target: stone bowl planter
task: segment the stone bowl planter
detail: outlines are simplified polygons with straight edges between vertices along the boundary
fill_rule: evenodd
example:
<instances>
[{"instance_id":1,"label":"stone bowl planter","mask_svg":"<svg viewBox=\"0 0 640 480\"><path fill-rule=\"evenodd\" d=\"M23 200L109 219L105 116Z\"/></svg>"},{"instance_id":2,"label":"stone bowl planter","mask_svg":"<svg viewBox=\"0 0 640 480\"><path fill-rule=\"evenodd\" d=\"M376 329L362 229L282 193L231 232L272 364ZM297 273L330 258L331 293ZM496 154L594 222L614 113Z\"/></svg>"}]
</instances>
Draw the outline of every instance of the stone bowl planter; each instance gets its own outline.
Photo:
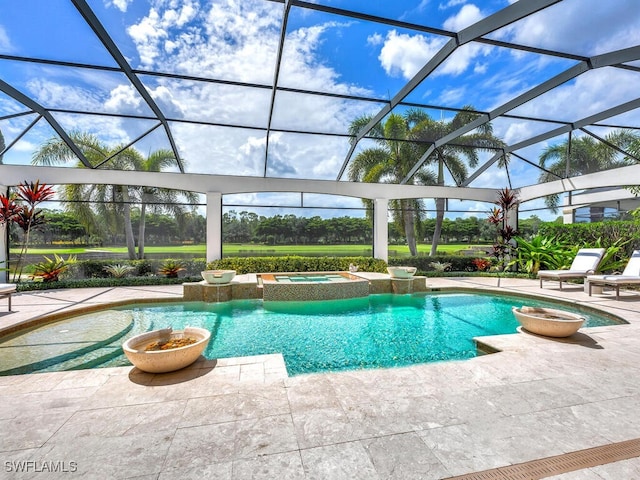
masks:
<instances>
[{"instance_id":1,"label":"stone bowl planter","mask_svg":"<svg viewBox=\"0 0 640 480\"><path fill-rule=\"evenodd\" d=\"M140 370L151 373L163 373L178 370L194 363L205 349L210 339L210 331L202 328L192 327L187 327L183 330L173 330L169 328L156 330L135 336L127 340L122 347L125 354L131 363ZM156 342L164 342L183 338L193 338L196 342L182 347L159 350L145 350Z\"/></svg>"},{"instance_id":2,"label":"stone bowl planter","mask_svg":"<svg viewBox=\"0 0 640 480\"><path fill-rule=\"evenodd\" d=\"M387 271L392 278L411 278L416 273L417 269L416 267L400 266L391 266L387 267Z\"/></svg>"},{"instance_id":3,"label":"stone bowl planter","mask_svg":"<svg viewBox=\"0 0 640 480\"><path fill-rule=\"evenodd\" d=\"M206 283L213 284L223 284L228 283L234 278L236 274L236 270L206 270L201 272L201 276L202 276Z\"/></svg>"},{"instance_id":4,"label":"stone bowl planter","mask_svg":"<svg viewBox=\"0 0 640 480\"><path fill-rule=\"evenodd\" d=\"M512 311L516 318L523 328L529 332L545 336L554 337L567 337L577 332L580 327L584 324L585 318L573 313L549 308L540 308L523 306L522 308L512 307Z\"/></svg>"}]
</instances>

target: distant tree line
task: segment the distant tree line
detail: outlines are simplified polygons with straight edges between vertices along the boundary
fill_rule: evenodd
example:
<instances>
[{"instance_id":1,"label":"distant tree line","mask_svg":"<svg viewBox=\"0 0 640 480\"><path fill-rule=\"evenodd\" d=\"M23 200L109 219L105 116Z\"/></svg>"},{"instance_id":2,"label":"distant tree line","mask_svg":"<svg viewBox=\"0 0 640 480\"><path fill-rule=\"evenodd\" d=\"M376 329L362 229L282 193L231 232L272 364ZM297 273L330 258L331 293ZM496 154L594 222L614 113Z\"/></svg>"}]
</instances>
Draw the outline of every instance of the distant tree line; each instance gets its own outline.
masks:
<instances>
[{"instance_id":1,"label":"distant tree line","mask_svg":"<svg viewBox=\"0 0 640 480\"><path fill-rule=\"evenodd\" d=\"M265 216L246 211L230 211L223 214L223 242L228 243L249 243L274 245L337 244L371 244L373 237L373 226L370 219L345 216L329 218L299 216L292 214ZM32 245L65 245L118 246L125 244L124 232L101 235L89 232L79 221L74 213L59 210L43 209L45 223L33 232ZM179 217L170 214L156 213L146 213L146 243L152 245L198 244L206 242L206 218L198 213L186 212ZM470 217L443 220L441 238L444 243L492 243L495 231L486 218ZM430 243L436 224L436 219L425 219L417 223L418 243ZM520 221L519 230L523 236L529 237L537 233L541 220L534 216ZM390 244L402 244L406 243L403 226L397 222L390 222L388 226ZM137 230L140 220L140 209L131 208L132 227ZM20 231L11 229L11 241L14 245L20 243Z\"/></svg>"}]
</instances>

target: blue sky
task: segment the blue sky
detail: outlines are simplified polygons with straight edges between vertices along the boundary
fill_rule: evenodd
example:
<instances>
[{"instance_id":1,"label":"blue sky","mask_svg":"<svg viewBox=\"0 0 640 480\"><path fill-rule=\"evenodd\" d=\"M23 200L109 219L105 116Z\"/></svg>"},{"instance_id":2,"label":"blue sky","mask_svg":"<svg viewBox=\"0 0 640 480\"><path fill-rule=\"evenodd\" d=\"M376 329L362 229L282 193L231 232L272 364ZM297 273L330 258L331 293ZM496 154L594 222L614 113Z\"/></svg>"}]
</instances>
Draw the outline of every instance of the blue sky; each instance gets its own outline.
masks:
<instances>
[{"instance_id":1,"label":"blue sky","mask_svg":"<svg viewBox=\"0 0 640 480\"><path fill-rule=\"evenodd\" d=\"M283 10L281 3L258 0L87 0L90 5L133 68L268 85L272 84ZM279 86L383 98L391 98L449 38L292 6L279 79ZM473 43L457 51L407 97L407 101L457 108L467 105L488 111L573 65L574 61ZM636 0L567 0L489 35L493 39L590 56L640 44L640 3ZM105 66L116 65L69 0L23 0L3 3L0 18L0 53ZM150 113L148 107L120 73L0 60L0 78L47 107L142 115ZM248 127L266 127L271 92L267 89L242 89L238 87L145 76L140 78L168 118L242 124ZM189 172L227 174L263 175L265 142L264 131L178 124L173 126L177 144ZM516 109L513 113L572 121L637 97L638 73L609 68L588 72L558 89ZM404 0L389 2L362 0L320 0L316 3L456 32L510 5L509 0ZM348 139L272 132L267 175L282 177L334 179L349 149ZM382 104L279 92L275 100L273 128L345 133L351 120L360 115L377 113ZM93 132L107 144L127 143L151 127L154 122L58 113L55 118L66 128ZM4 158L6 164L29 164L31 153L54 132L41 120ZM549 123L494 120L494 132L510 144L554 128ZM524 162L513 159L510 172L514 187L535 184L539 173ZM0 127L9 143L34 119L31 115L0 121ZM471 186L501 188L507 184L506 171L492 167ZM135 145L143 152L169 146L161 128ZM26 110L21 104L0 92L0 117ZM541 149L565 136L517 152L535 163ZM486 211L487 205L449 203L452 209ZM630 112L616 122L638 125L638 112ZM431 110L432 117L446 120L451 114L444 110ZM359 201L342 199L338 203L360 207ZM550 219L556 216L540 210L539 215ZM541 200L526 207L542 206ZM602 135L607 129L593 129Z\"/></svg>"}]
</instances>

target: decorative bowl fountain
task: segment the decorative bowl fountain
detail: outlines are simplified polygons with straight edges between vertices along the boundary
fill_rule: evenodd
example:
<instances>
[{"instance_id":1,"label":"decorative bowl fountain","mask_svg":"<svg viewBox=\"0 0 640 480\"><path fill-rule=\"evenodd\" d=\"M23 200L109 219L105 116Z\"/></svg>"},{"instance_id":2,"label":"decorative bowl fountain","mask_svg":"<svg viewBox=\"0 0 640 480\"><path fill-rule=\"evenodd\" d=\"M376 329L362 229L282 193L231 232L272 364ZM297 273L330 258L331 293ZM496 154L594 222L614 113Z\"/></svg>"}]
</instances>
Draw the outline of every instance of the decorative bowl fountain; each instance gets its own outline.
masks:
<instances>
[{"instance_id":1,"label":"decorative bowl fountain","mask_svg":"<svg viewBox=\"0 0 640 480\"><path fill-rule=\"evenodd\" d=\"M403 278L405 279L413 277L417 271L417 267L401 266L388 266L387 270L389 274L392 278Z\"/></svg>"},{"instance_id":2,"label":"decorative bowl fountain","mask_svg":"<svg viewBox=\"0 0 640 480\"><path fill-rule=\"evenodd\" d=\"M204 270L206 271L201 271L201 275L207 284L223 284L228 283L234 278L236 274L236 270Z\"/></svg>"},{"instance_id":3,"label":"decorative bowl fountain","mask_svg":"<svg viewBox=\"0 0 640 480\"><path fill-rule=\"evenodd\" d=\"M151 373L163 373L178 370L194 363L205 349L210 339L210 331L202 328L192 327L187 327L183 330L174 330L167 328L146 332L128 339L123 345L123 351L131 363L140 370Z\"/></svg>"},{"instance_id":4,"label":"decorative bowl fountain","mask_svg":"<svg viewBox=\"0 0 640 480\"><path fill-rule=\"evenodd\" d=\"M523 328L529 332L545 336L554 337L567 337L577 332L583 325L585 318L577 314L555 309L547 308L530 307L524 306L519 309L515 306L511 308L516 318Z\"/></svg>"}]
</instances>

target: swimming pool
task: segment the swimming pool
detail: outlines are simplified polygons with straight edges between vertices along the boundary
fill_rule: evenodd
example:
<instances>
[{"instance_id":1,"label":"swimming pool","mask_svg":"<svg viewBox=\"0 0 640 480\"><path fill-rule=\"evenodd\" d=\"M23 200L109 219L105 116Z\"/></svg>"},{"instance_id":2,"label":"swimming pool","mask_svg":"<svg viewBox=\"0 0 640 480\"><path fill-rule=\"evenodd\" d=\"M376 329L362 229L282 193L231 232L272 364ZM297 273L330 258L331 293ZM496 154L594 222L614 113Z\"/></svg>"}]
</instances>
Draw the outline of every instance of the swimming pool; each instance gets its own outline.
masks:
<instances>
[{"instance_id":1,"label":"swimming pool","mask_svg":"<svg viewBox=\"0 0 640 480\"><path fill-rule=\"evenodd\" d=\"M363 298L326 302L265 302L258 300L239 300L221 303L194 302L138 305L113 309L46 325L0 342L0 374L18 373L129 365L120 348L125 339L144 331L171 326L176 329L192 326L212 330L212 338L204 355L208 358L219 358L282 353L290 375L314 372L369 368L382 368L438 361L469 358L478 355L473 337L514 333L518 325L511 311L511 307L524 305L558 307L558 303L534 300L515 296L461 293L430 293L410 295L378 294ZM562 305L563 309L580 313L587 318L586 327L624 323L607 316ZM26 362L15 347L22 345L32 353L37 343L51 349L48 359ZM108 323L108 327L102 334L96 325ZM8 353L12 352L13 367L8 370L9 360ZM64 335L75 335L72 342L63 340ZM92 338L78 337L82 331ZM18 360L23 361L23 367L14 363Z\"/></svg>"}]
</instances>

